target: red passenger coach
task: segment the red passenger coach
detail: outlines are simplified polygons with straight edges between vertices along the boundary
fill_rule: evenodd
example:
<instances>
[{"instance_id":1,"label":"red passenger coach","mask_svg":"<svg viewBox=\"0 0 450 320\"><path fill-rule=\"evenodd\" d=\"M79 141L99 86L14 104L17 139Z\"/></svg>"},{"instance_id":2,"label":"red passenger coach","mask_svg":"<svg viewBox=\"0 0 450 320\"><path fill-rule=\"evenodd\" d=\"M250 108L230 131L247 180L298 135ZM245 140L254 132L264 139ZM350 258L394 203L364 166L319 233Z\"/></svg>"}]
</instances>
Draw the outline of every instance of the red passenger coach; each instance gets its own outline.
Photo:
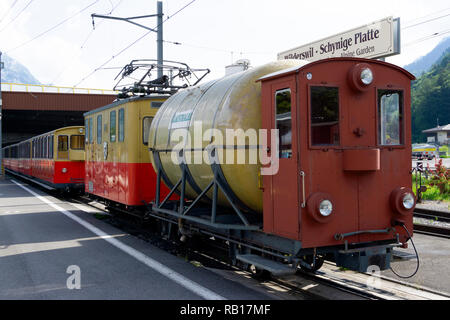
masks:
<instances>
[{"instance_id":1,"label":"red passenger coach","mask_svg":"<svg viewBox=\"0 0 450 320\"><path fill-rule=\"evenodd\" d=\"M4 154L5 168L11 172L21 175L38 183L47 188L63 190L81 189L84 184L84 128L75 126L58 129L11 146L4 148Z\"/></svg>"}]
</instances>

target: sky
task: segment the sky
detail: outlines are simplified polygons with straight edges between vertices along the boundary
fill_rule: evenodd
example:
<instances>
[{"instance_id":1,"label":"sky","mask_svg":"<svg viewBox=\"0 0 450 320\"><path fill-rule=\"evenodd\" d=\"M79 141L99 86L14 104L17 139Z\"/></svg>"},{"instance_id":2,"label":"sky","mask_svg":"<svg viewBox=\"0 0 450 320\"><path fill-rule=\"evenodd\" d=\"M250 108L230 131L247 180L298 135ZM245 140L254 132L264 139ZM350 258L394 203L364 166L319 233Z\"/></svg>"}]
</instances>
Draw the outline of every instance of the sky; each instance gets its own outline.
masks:
<instances>
[{"instance_id":1,"label":"sky","mask_svg":"<svg viewBox=\"0 0 450 320\"><path fill-rule=\"evenodd\" d=\"M277 59L277 53L296 47L391 16L401 19L401 55L386 58L387 62L403 66L428 53L444 38L450 36L450 3L446 0L393 0L363 1L343 0L339 1L327 0L305 1L283 0L163 0L164 21L164 59L186 63L192 68L208 68L213 72L206 78L210 80L224 76L225 67L238 59L249 59L254 67ZM145 35L148 31L126 22L100 19L95 19L95 31L92 24L91 13L121 17L129 17L156 14L157 0L0 0L0 50L25 65L41 83L86 88L113 89L118 69L135 59L156 59L156 33L152 32L130 46L135 41ZM151 28L156 28L156 18L141 18L139 22Z\"/></svg>"}]
</instances>

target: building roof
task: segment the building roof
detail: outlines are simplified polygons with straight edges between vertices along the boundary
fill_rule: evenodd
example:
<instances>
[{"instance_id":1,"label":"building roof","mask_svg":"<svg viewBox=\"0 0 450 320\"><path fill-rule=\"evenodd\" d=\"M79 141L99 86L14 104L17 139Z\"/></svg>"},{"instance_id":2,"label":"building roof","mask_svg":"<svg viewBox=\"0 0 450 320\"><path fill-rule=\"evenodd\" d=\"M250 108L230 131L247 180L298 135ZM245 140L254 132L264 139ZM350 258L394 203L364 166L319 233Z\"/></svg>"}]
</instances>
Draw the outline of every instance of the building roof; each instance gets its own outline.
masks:
<instances>
[{"instance_id":1,"label":"building roof","mask_svg":"<svg viewBox=\"0 0 450 320\"><path fill-rule=\"evenodd\" d=\"M426 133L432 133L446 131L450 131L450 124L448 124L444 126L440 126L430 129L424 130L421 132Z\"/></svg>"}]
</instances>

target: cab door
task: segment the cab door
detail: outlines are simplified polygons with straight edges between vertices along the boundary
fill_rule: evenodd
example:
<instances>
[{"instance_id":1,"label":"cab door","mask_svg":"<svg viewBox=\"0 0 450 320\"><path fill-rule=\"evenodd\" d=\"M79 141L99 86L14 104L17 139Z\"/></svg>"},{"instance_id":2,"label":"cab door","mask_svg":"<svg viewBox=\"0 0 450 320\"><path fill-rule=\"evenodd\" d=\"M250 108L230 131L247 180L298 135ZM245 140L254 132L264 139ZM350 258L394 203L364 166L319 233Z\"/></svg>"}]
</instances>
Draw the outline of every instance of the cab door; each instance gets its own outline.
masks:
<instances>
[{"instance_id":1,"label":"cab door","mask_svg":"<svg viewBox=\"0 0 450 320\"><path fill-rule=\"evenodd\" d=\"M263 128L267 130L268 155L271 159L272 174L263 175L264 219L264 231L270 233L298 240L299 234L299 213L300 208L299 189L299 181L300 177L298 169L298 130L297 126L298 112L295 75L282 78L270 85L263 84ZM270 136L278 132L278 138L273 140Z\"/></svg>"}]
</instances>

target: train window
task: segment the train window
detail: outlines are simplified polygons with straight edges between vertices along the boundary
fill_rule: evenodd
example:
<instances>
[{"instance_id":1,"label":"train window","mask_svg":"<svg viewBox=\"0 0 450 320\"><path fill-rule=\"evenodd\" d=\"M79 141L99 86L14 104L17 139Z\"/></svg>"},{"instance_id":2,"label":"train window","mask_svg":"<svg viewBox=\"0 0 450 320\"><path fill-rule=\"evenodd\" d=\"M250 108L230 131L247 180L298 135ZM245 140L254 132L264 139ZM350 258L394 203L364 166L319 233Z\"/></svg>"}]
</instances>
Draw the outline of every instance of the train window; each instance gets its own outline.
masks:
<instances>
[{"instance_id":1,"label":"train window","mask_svg":"<svg viewBox=\"0 0 450 320\"><path fill-rule=\"evenodd\" d=\"M84 140L85 137L82 135L71 135L70 138L70 148L73 150L84 150L85 147Z\"/></svg>"},{"instance_id":2,"label":"train window","mask_svg":"<svg viewBox=\"0 0 450 320\"><path fill-rule=\"evenodd\" d=\"M148 141L151 124L153 120L153 117L144 117L143 122L143 143L144 145L148 145Z\"/></svg>"},{"instance_id":3,"label":"train window","mask_svg":"<svg viewBox=\"0 0 450 320\"><path fill-rule=\"evenodd\" d=\"M124 109L120 109L119 112L119 118L118 133L119 137L118 138L119 142L123 142L125 137L124 126L125 128Z\"/></svg>"},{"instance_id":4,"label":"train window","mask_svg":"<svg viewBox=\"0 0 450 320\"><path fill-rule=\"evenodd\" d=\"M275 96L276 120L276 127L279 131L279 158L292 158L292 136L291 103L291 89L284 89L282 90L276 91Z\"/></svg>"},{"instance_id":5,"label":"train window","mask_svg":"<svg viewBox=\"0 0 450 320\"><path fill-rule=\"evenodd\" d=\"M329 145L339 145L340 141L339 120L339 87L312 86L311 89L311 102L310 100L311 108L311 144L316 146Z\"/></svg>"},{"instance_id":6,"label":"train window","mask_svg":"<svg viewBox=\"0 0 450 320\"><path fill-rule=\"evenodd\" d=\"M100 116L97 116L97 144L101 144L102 142L102 115L98 115Z\"/></svg>"},{"instance_id":7,"label":"train window","mask_svg":"<svg viewBox=\"0 0 450 320\"><path fill-rule=\"evenodd\" d=\"M151 102L151 108L158 108L158 109L162 106L163 102L158 102L155 101Z\"/></svg>"},{"instance_id":8,"label":"train window","mask_svg":"<svg viewBox=\"0 0 450 320\"><path fill-rule=\"evenodd\" d=\"M60 135L62 136L58 136L58 159L68 159L68 151L69 147L68 142L68 136L66 135Z\"/></svg>"},{"instance_id":9,"label":"train window","mask_svg":"<svg viewBox=\"0 0 450 320\"><path fill-rule=\"evenodd\" d=\"M89 121L89 129L90 127L89 136L89 142L91 145L94 141L94 133L93 122L93 118L90 118Z\"/></svg>"},{"instance_id":10,"label":"train window","mask_svg":"<svg viewBox=\"0 0 450 320\"><path fill-rule=\"evenodd\" d=\"M49 138L49 158L52 159L54 158L54 135L51 135Z\"/></svg>"},{"instance_id":11,"label":"train window","mask_svg":"<svg viewBox=\"0 0 450 320\"><path fill-rule=\"evenodd\" d=\"M110 142L116 142L116 121L117 123L116 116L116 111L111 111L110 114Z\"/></svg>"},{"instance_id":12,"label":"train window","mask_svg":"<svg viewBox=\"0 0 450 320\"><path fill-rule=\"evenodd\" d=\"M42 156L46 159L48 159L48 137L46 136L47 137L43 137L43 152L44 156Z\"/></svg>"},{"instance_id":13,"label":"train window","mask_svg":"<svg viewBox=\"0 0 450 320\"><path fill-rule=\"evenodd\" d=\"M403 143L402 128L403 124L402 120L403 116L403 96L401 91L385 90L378 90L378 139L380 145L402 145Z\"/></svg>"}]
</instances>

